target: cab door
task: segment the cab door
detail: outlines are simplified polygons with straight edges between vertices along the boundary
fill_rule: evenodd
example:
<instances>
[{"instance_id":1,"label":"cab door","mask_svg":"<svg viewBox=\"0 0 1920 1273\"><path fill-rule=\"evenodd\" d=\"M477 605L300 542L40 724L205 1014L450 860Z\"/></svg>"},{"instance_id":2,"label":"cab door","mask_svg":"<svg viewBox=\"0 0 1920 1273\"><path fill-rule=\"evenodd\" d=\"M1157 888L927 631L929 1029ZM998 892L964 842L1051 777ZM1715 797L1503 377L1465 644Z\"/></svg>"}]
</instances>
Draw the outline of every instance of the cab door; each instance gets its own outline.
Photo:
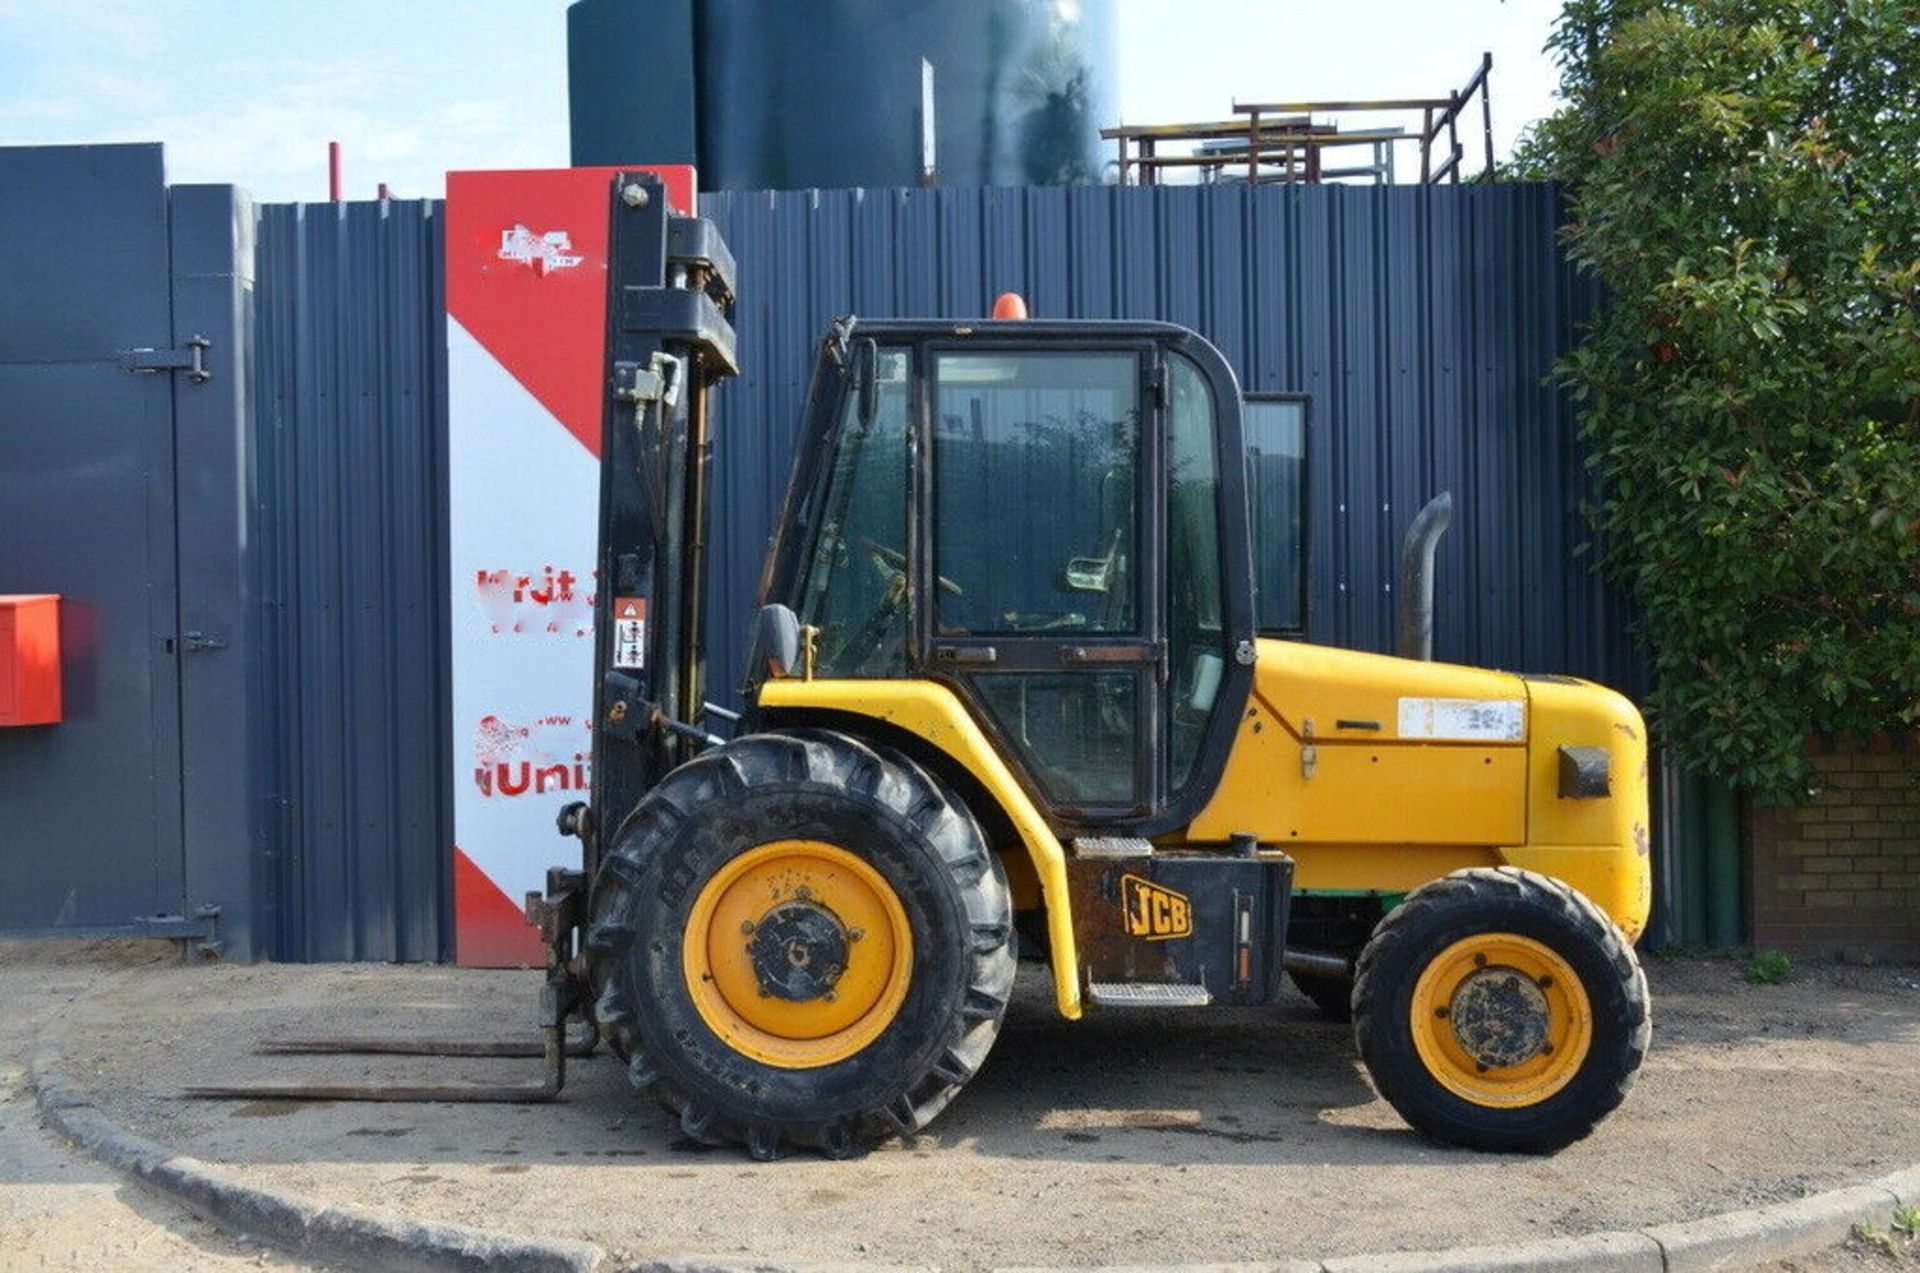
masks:
<instances>
[{"instance_id":1,"label":"cab door","mask_svg":"<svg viewBox=\"0 0 1920 1273\"><path fill-rule=\"evenodd\" d=\"M1157 808L1165 789L1164 731L1166 663L1160 561L1163 507L1152 477L1161 472L1161 354L1151 342L997 345L976 339L925 346L928 496L923 502L923 653L927 672L958 689L1045 806L1064 821L1086 824L1140 820Z\"/></svg>"}]
</instances>

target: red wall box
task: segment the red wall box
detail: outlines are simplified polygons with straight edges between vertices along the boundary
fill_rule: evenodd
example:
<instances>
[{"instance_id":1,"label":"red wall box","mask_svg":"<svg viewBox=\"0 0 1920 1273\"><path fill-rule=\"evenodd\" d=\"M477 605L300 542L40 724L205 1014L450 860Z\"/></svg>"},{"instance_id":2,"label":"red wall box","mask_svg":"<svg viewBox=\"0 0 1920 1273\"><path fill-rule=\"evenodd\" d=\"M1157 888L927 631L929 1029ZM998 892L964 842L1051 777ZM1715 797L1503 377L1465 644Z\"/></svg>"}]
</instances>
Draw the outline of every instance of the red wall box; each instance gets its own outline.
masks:
<instances>
[{"instance_id":1,"label":"red wall box","mask_svg":"<svg viewBox=\"0 0 1920 1273\"><path fill-rule=\"evenodd\" d=\"M52 594L0 595L0 727L58 723L62 718L60 648L58 618L60 596Z\"/></svg>"}]
</instances>

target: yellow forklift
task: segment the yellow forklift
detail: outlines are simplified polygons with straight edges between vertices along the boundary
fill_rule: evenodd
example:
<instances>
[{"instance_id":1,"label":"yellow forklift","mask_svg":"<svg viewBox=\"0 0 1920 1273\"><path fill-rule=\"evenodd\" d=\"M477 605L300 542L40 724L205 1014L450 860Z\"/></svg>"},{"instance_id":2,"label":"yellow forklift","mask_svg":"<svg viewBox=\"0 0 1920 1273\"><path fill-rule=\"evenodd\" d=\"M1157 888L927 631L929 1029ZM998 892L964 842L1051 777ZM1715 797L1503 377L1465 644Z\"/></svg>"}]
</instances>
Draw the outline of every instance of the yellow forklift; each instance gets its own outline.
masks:
<instances>
[{"instance_id":1,"label":"yellow forklift","mask_svg":"<svg viewBox=\"0 0 1920 1273\"><path fill-rule=\"evenodd\" d=\"M1626 698L1573 678L1432 663L1432 552L1451 512L1444 494L1414 518L1402 552L1400 658L1325 648L1260 621L1305 563L1260 559L1276 542L1255 527L1300 516L1304 471L1248 443L1234 371L1198 333L1166 323L952 319L832 323L807 393L799 453L765 566L741 715L708 703L705 664L710 393L734 373L732 255L710 222L673 214L655 176L625 172L612 181L590 799L561 811L560 830L581 840L581 866L553 869L525 907L548 949L539 1044L463 1039L277 1039L263 1051L543 1057L541 1083L251 1083L187 1089L207 1097L536 1103L560 1096L569 1062L609 1042L635 1086L675 1111L687 1136L772 1158L798 1147L841 1157L926 1126L985 1063L1012 994L1017 958L1044 960L1060 1014L1267 1005L1287 977L1323 1011L1348 1021L1379 1093L1427 1138L1482 1150L1551 1152L1580 1139L1626 1098L1652 1037L1645 979L1633 949L1650 905L1645 725Z\"/></svg>"},{"instance_id":2,"label":"yellow forklift","mask_svg":"<svg viewBox=\"0 0 1920 1273\"><path fill-rule=\"evenodd\" d=\"M1625 1097L1650 1041L1647 986L1631 946L1650 912L1646 751L1642 718L1619 693L1563 675L1520 675L1262 637L1241 396L1232 368L1195 332L1155 321L944 320L835 322L812 377L793 475L764 570L741 717L706 705L703 634L710 392L734 370L731 261L710 224L673 216L645 174L614 181L608 383L601 496L592 798L561 816L584 846L583 870L556 870L532 909L552 944L548 1031L586 1019L696 1141L741 1144L757 1159L805 1146L838 1156L927 1126L981 1067L998 1033L1020 956L1046 961L1059 1013L1270 1004L1287 974L1325 1011L1352 1018L1360 1056L1382 1096L1431 1139L1486 1150L1551 1152L1585 1135ZM1432 546L1446 512L1435 505L1409 535L1409 643L1430 640Z\"/></svg>"},{"instance_id":3,"label":"yellow forklift","mask_svg":"<svg viewBox=\"0 0 1920 1273\"><path fill-rule=\"evenodd\" d=\"M1409 528L1401 579L1401 658L1261 634L1262 581L1304 578L1304 563L1259 560L1253 512L1300 505L1301 470L1249 452L1233 369L1195 332L1158 321L836 321L820 348L789 488L766 564L739 716L707 703L704 650L710 396L735 371L733 261L711 223L673 215L655 177L632 172L612 182L607 383L598 532L592 799L565 808L559 828L582 842L581 866L554 868L527 908L549 952L540 1047L455 1040L280 1040L269 1051L545 1056L539 1085L256 1084L193 1089L205 1097L534 1102L558 1095L568 1061L607 1041L636 1086L668 1105L689 1137L770 1158L802 1146L840 1157L928 1125L979 1069L998 1035L1021 957L1046 962L1060 1014L1271 1004L1287 976L1326 1013L1352 1020L1360 1056L1381 1095L1432 1140L1485 1150L1552 1152L1585 1135L1625 1098L1650 1042L1648 989L1632 948L1650 910L1646 735L1639 714L1620 694L1564 675L1521 675L1430 662L1432 554L1449 506L1432 503Z\"/></svg>"}]
</instances>

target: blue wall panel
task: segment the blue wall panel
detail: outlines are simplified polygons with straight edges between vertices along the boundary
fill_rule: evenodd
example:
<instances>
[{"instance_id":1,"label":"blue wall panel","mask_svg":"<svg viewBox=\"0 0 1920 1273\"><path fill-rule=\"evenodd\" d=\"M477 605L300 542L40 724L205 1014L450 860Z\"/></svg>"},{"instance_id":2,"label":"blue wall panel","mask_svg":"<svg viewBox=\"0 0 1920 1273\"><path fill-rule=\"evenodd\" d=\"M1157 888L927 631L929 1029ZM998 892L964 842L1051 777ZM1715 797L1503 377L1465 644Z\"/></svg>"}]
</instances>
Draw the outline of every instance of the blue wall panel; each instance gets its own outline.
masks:
<instances>
[{"instance_id":1,"label":"blue wall panel","mask_svg":"<svg viewBox=\"0 0 1920 1273\"><path fill-rule=\"evenodd\" d=\"M266 680L276 764L273 902L274 955L285 960L433 960L450 953L448 850L452 829L447 705L446 420L442 229L437 202L394 201L261 207L257 240L255 427L264 476L263 595L272 661Z\"/></svg>"},{"instance_id":2,"label":"blue wall panel","mask_svg":"<svg viewBox=\"0 0 1920 1273\"><path fill-rule=\"evenodd\" d=\"M800 407L819 342L832 316L986 315L999 291L1022 291L1037 316L1166 318L1193 326L1221 347L1248 390L1310 396L1311 637L1326 644L1390 649L1398 539L1425 498L1451 488L1458 512L1440 551L1435 654L1445 660L1588 675L1635 692L1641 683L1619 602L1580 559L1582 470L1566 401L1544 378L1594 300L1560 255L1556 192L1541 185L1466 186L949 189L715 194L702 199L736 255L741 297L734 316L745 371L717 400L710 682L716 698L734 701L762 558L789 471ZM448 782L444 334L438 205L399 203L263 207L259 223L257 390L267 549L279 821L273 923L281 959L433 959L448 950Z\"/></svg>"},{"instance_id":3,"label":"blue wall panel","mask_svg":"<svg viewBox=\"0 0 1920 1273\"><path fill-rule=\"evenodd\" d=\"M123 801L124 842L160 847L115 860L138 867L99 892L99 917L61 912L67 892L36 878L0 921L15 928L101 923L218 900L240 951L265 950L282 959L438 959L449 953L452 768L449 735L445 339L441 212L433 201L261 206L249 224L246 201L227 190L175 189L169 247L157 148L0 153L77 208L115 163L145 182L145 231L121 244L150 284L137 313L44 285L51 304L68 295L86 321L119 321L126 331L85 331L48 353L46 306L0 330L0 371L60 429L15 410L13 503L33 512L50 454L76 465L62 411L113 399L103 419L159 420L160 463L137 467L187 504L176 529L159 500L163 624L124 623L132 659L191 620L233 643L197 674L231 700L239 666L255 697L229 734L252 734L252 755L227 778L204 739L223 722L192 691L123 695L133 704L183 702L214 808L226 782L248 790L252 858L182 819L179 794L195 787L162 757L141 771L162 775ZM738 193L703 198L738 259L740 377L717 402L710 680L719 699L734 699L766 540L787 479L800 407L820 338L832 316L985 316L999 291L1020 290L1038 316L1163 318L1191 325L1219 345L1248 390L1310 397L1311 637L1328 644L1384 651L1392 641L1397 544L1420 503L1443 488L1456 495L1456 524L1441 545L1435 642L1439 658L1517 669L1574 671L1637 693L1644 685L1619 600L1581 558L1584 471L1567 401L1546 379L1596 298L1565 262L1555 235L1562 211L1550 186L1508 184L1452 187L1083 187ZM210 329L201 302L219 304L213 388L126 375L118 352ZM81 566L23 574L34 554L16 550L11 588L67 590L73 615L86 618ZM143 706L101 755L129 755L128 731L178 739L179 720ZM94 716L84 675L71 681L67 738ZM247 436L222 443L205 425L214 397ZM1 262L33 291L38 259L18 250ZM71 540L28 534L48 521L19 515L13 538L28 546ZM251 340L244 339L249 228L254 229ZM221 480L207 457L221 448L244 472ZM198 879L252 876L226 893ZM171 481L175 431L185 475ZM19 765L42 764L15 738ZM83 396L58 378L90 377ZM183 591L171 592L175 542Z\"/></svg>"},{"instance_id":4,"label":"blue wall panel","mask_svg":"<svg viewBox=\"0 0 1920 1273\"><path fill-rule=\"evenodd\" d=\"M1550 186L1506 184L1456 187L1262 187L965 189L747 193L702 196L736 255L743 299L735 315L744 374L719 395L710 684L719 692L738 684L759 563L786 478L802 396L821 335L832 316L907 317L985 315L999 291L1020 290L1037 316L1168 319L1194 327L1221 348L1248 390L1310 396L1311 638L1331 645L1391 649L1398 542L1424 500L1444 488L1454 491L1457 518L1440 551L1435 657L1516 669L1572 671L1637 691L1642 672L1626 639L1622 605L1577 556L1583 476L1566 401L1545 379L1594 299L1564 260L1555 237L1561 210Z\"/></svg>"}]
</instances>

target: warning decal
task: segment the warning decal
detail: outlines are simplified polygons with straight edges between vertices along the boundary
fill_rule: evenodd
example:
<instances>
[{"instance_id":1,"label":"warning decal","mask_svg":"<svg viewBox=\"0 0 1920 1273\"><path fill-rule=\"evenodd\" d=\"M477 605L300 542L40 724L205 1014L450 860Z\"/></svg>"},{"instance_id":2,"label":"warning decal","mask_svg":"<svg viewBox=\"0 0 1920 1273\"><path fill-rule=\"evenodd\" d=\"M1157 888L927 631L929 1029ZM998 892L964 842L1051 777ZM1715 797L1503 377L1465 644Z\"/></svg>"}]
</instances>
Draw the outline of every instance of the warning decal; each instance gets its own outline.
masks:
<instances>
[{"instance_id":1,"label":"warning decal","mask_svg":"<svg viewBox=\"0 0 1920 1273\"><path fill-rule=\"evenodd\" d=\"M1523 701L1409 697L1399 699L1398 737L1408 739L1493 741L1522 741L1525 736L1525 705Z\"/></svg>"},{"instance_id":2,"label":"warning decal","mask_svg":"<svg viewBox=\"0 0 1920 1273\"><path fill-rule=\"evenodd\" d=\"M647 600L640 597L619 597L616 602L614 613L613 652L613 667L621 669L637 670L645 667Z\"/></svg>"},{"instance_id":3,"label":"warning decal","mask_svg":"<svg viewBox=\"0 0 1920 1273\"><path fill-rule=\"evenodd\" d=\"M454 952L461 965L543 967L546 950L517 900L543 887L548 866L574 852L552 835L557 812L590 792L593 689L610 668L597 666L596 617L618 590L596 575L599 460L604 415L610 210L617 167L449 173L444 217L450 704L456 746L452 755ZM692 213L697 182L691 166L655 168L675 212ZM615 651L622 665L636 668L645 657L645 609L637 609Z\"/></svg>"}]
</instances>

